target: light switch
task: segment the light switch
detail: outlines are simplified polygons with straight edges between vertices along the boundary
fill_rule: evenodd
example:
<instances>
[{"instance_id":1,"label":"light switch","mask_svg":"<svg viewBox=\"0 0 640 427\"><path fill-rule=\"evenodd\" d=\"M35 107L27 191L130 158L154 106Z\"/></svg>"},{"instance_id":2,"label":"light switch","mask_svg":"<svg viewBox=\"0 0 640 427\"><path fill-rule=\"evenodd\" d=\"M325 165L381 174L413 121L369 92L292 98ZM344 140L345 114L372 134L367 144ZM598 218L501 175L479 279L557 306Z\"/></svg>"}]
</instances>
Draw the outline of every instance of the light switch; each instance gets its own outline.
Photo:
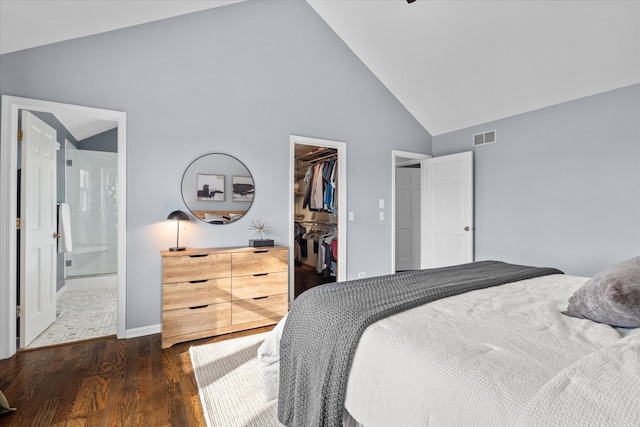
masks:
<instances>
[{"instance_id":1,"label":"light switch","mask_svg":"<svg viewBox=\"0 0 640 427\"><path fill-rule=\"evenodd\" d=\"M384 209L384 199L379 199L379 207L380 209Z\"/></svg>"},{"instance_id":2,"label":"light switch","mask_svg":"<svg viewBox=\"0 0 640 427\"><path fill-rule=\"evenodd\" d=\"M354 213L353 211L349 211L349 221L354 221Z\"/></svg>"}]
</instances>

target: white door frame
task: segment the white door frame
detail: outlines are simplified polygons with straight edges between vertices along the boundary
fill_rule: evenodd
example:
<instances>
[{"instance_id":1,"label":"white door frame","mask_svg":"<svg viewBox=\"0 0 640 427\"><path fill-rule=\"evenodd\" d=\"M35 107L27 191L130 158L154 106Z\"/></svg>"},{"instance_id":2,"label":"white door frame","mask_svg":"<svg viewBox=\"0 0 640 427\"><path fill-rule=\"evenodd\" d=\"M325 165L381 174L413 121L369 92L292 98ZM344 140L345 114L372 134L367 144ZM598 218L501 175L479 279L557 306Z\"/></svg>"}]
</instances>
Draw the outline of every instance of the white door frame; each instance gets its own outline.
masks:
<instances>
[{"instance_id":1,"label":"white door frame","mask_svg":"<svg viewBox=\"0 0 640 427\"><path fill-rule=\"evenodd\" d=\"M395 234L396 224L396 194L395 190L396 184L396 167L401 166L419 164L421 160L427 159L432 157L431 155L427 154L395 150L391 150L392 157L391 198L391 269L390 273L393 274L396 270L396 238ZM424 255L421 247L421 265L424 265ZM412 159L408 161L399 161L400 158ZM424 226L423 221L421 221L421 227ZM423 204L421 201L421 209Z\"/></svg>"},{"instance_id":2,"label":"white door frame","mask_svg":"<svg viewBox=\"0 0 640 427\"><path fill-rule=\"evenodd\" d=\"M337 219L338 247L338 270L336 278L338 282L346 280L347 274L347 220L347 172L346 143L336 141L299 136L294 135L290 135L290 159L289 168L290 174L288 191L289 189L289 301L292 302L294 298L295 269L294 258L295 260L294 247L295 229L294 225L295 203L295 197L293 193L293 189L295 181L295 144L334 148L337 150L338 162L338 180L337 185L338 199L337 204L338 208Z\"/></svg>"},{"instance_id":3,"label":"white door frame","mask_svg":"<svg viewBox=\"0 0 640 427\"><path fill-rule=\"evenodd\" d=\"M0 198L2 202L0 212L0 359L11 357L16 351L16 297L17 259L16 252L17 242L16 223L17 201L17 142L19 110L25 110L54 113L58 112L90 114L97 119L109 120L117 123L118 153L118 192L117 197L118 211L117 215L118 227L118 296L117 319L117 338L125 338L126 330L126 113L122 112L19 97L3 95L2 100L0 128L1 128L0 151Z\"/></svg>"}]
</instances>

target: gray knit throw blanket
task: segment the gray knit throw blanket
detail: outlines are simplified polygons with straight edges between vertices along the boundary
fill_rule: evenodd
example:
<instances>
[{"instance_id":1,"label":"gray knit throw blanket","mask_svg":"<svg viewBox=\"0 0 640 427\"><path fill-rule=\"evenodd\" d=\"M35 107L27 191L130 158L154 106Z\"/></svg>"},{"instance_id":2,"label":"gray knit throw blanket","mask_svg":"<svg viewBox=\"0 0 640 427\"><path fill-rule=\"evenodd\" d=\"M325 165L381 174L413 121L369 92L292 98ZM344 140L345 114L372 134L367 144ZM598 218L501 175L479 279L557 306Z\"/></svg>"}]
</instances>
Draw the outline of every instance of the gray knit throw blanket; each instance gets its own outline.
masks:
<instances>
[{"instance_id":1,"label":"gray knit throw blanket","mask_svg":"<svg viewBox=\"0 0 640 427\"><path fill-rule=\"evenodd\" d=\"M348 375L359 340L366 327L383 318L432 301L466 292L551 274L562 274L560 270L514 265L491 260L449 267L413 271L319 286L311 289L300 295L291 306L282 336L280 347L280 374L278 408L278 419L288 427L341 426Z\"/></svg>"}]
</instances>

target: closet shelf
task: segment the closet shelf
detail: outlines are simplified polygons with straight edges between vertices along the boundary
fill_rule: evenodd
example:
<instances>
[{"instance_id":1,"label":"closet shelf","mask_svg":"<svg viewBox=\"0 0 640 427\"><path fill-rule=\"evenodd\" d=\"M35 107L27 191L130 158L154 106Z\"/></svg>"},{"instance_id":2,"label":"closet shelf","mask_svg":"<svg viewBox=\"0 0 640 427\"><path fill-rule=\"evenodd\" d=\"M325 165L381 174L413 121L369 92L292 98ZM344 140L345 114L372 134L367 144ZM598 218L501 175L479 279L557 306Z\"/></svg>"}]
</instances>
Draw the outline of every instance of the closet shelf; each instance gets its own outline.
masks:
<instances>
[{"instance_id":1,"label":"closet shelf","mask_svg":"<svg viewBox=\"0 0 640 427\"><path fill-rule=\"evenodd\" d=\"M314 163L318 162L332 159L337 157L337 150L334 148L322 148L317 150L307 153L296 158L296 160L306 163Z\"/></svg>"}]
</instances>

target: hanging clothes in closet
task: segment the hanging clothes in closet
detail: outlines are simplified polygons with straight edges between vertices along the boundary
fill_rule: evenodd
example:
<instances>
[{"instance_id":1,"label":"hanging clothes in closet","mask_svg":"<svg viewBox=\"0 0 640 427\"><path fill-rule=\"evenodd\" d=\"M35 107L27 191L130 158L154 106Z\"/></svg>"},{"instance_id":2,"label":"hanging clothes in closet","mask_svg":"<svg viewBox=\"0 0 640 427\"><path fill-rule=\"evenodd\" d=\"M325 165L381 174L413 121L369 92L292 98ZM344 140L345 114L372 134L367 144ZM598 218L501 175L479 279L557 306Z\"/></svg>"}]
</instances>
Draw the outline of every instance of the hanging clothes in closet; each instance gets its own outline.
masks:
<instances>
[{"instance_id":1,"label":"hanging clothes in closet","mask_svg":"<svg viewBox=\"0 0 640 427\"><path fill-rule=\"evenodd\" d=\"M334 248L337 249L337 235L335 230L327 234L320 236L319 241L319 249L317 271L325 276L330 276L334 277L337 276L337 254Z\"/></svg>"},{"instance_id":2,"label":"hanging clothes in closet","mask_svg":"<svg viewBox=\"0 0 640 427\"><path fill-rule=\"evenodd\" d=\"M303 237L306 235L307 231L306 227L302 224L298 222L294 222L294 257L295 265L297 266L301 264L303 258L308 258L308 247L306 238Z\"/></svg>"},{"instance_id":3,"label":"hanging clothes in closet","mask_svg":"<svg viewBox=\"0 0 640 427\"><path fill-rule=\"evenodd\" d=\"M314 164L307 169L304 179L306 186L303 202L303 208L313 211L324 211L332 213L336 213L335 199L336 177L336 158L328 161Z\"/></svg>"},{"instance_id":4,"label":"hanging clothes in closet","mask_svg":"<svg viewBox=\"0 0 640 427\"><path fill-rule=\"evenodd\" d=\"M313 252L317 254L316 263L316 272L325 276L337 277L337 232L334 225L314 225L304 234L299 237L305 241L313 240Z\"/></svg>"}]
</instances>

